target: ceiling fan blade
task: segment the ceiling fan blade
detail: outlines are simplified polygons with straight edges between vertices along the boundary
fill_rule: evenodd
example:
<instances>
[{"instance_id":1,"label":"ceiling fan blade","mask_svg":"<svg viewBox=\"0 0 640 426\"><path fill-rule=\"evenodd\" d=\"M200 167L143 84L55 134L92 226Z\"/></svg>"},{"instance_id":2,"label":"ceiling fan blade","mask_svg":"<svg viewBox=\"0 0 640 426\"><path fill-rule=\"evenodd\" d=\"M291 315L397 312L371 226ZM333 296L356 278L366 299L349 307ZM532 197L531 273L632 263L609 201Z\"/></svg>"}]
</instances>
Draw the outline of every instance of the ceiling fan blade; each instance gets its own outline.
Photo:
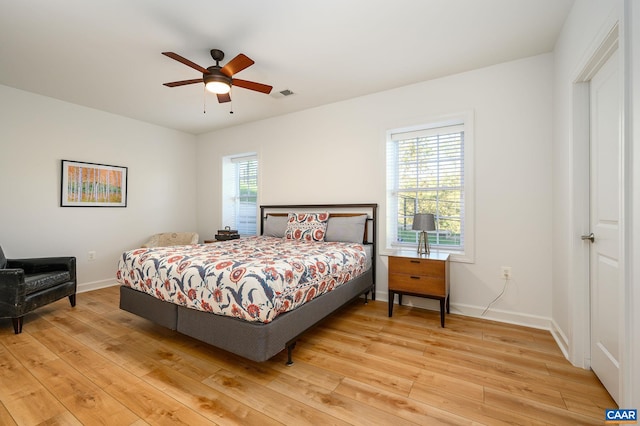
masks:
<instances>
[{"instance_id":1,"label":"ceiling fan blade","mask_svg":"<svg viewBox=\"0 0 640 426\"><path fill-rule=\"evenodd\" d=\"M271 93L272 86L250 81L237 79L233 79L231 85L267 94Z\"/></svg>"},{"instance_id":2,"label":"ceiling fan blade","mask_svg":"<svg viewBox=\"0 0 640 426\"><path fill-rule=\"evenodd\" d=\"M171 52L162 52L162 54L166 56L184 64L202 73L208 73L209 71L201 66L196 64L189 60L175 53Z\"/></svg>"},{"instance_id":3,"label":"ceiling fan blade","mask_svg":"<svg viewBox=\"0 0 640 426\"><path fill-rule=\"evenodd\" d=\"M228 93L224 94L217 94L218 101L219 103L223 103L230 102L231 100L230 94Z\"/></svg>"},{"instance_id":4,"label":"ceiling fan blade","mask_svg":"<svg viewBox=\"0 0 640 426\"><path fill-rule=\"evenodd\" d=\"M254 61L245 55L241 53L239 54L225 65L220 71L227 76L230 77L239 72L254 64Z\"/></svg>"},{"instance_id":5,"label":"ceiling fan blade","mask_svg":"<svg viewBox=\"0 0 640 426\"><path fill-rule=\"evenodd\" d=\"M174 87L186 85L191 84L200 83L204 82L202 78L198 79L195 79L178 81L166 83L162 84L168 87Z\"/></svg>"}]
</instances>

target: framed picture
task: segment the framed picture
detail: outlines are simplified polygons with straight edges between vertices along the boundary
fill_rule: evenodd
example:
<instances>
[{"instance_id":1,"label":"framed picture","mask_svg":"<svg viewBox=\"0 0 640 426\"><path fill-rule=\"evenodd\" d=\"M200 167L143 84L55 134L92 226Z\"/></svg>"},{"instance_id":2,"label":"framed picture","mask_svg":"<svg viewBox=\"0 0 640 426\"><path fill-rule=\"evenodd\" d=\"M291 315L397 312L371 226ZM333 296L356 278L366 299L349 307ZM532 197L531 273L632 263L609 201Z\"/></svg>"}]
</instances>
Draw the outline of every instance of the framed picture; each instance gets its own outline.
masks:
<instances>
[{"instance_id":1,"label":"framed picture","mask_svg":"<svg viewBox=\"0 0 640 426\"><path fill-rule=\"evenodd\" d=\"M62 160L61 207L127 207L127 167L123 167L92 163Z\"/></svg>"}]
</instances>

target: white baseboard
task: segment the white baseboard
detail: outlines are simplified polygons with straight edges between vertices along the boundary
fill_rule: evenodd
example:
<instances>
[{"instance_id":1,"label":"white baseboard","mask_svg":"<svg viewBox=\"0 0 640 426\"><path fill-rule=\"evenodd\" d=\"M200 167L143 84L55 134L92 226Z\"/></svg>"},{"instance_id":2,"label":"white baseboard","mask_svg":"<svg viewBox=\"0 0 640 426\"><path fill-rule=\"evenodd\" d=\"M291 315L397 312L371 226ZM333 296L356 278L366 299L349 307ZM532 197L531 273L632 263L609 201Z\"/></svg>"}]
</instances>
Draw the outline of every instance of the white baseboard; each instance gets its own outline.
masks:
<instances>
[{"instance_id":1,"label":"white baseboard","mask_svg":"<svg viewBox=\"0 0 640 426\"><path fill-rule=\"evenodd\" d=\"M485 309L485 307L481 307L469 305L457 304L451 304L451 312L463 315L495 321L524 326L538 329L551 330L551 318L517 312L500 310L501 309L490 309L483 317L482 313Z\"/></svg>"},{"instance_id":2,"label":"white baseboard","mask_svg":"<svg viewBox=\"0 0 640 426\"><path fill-rule=\"evenodd\" d=\"M559 327L556 322L552 320L551 323L551 328L550 330L553 337L566 359L570 361L569 354L569 344L568 339Z\"/></svg>"},{"instance_id":3,"label":"white baseboard","mask_svg":"<svg viewBox=\"0 0 640 426\"><path fill-rule=\"evenodd\" d=\"M539 329L548 330L552 332L552 320L550 318L510 311L506 311L497 309L491 309L486 315L482 316L485 307L450 303L450 309L451 313L490 320ZM439 302L435 300L409 296L403 296L403 306L415 307L439 311ZM388 293L384 293L376 292L376 300L388 302ZM559 348L564 351L562 346Z\"/></svg>"},{"instance_id":4,"label":"white baseboard","mask_svg":"<svg viewBox=\"0 0 640 426\"><path fill-rule=\"evenodd\" d=\"M114 286L119 284L113 279L106 279L108 280L103 280L86 283L82 283L77 285L77 293L81 293L99 289Z\"/></svg>"}]
</instances>

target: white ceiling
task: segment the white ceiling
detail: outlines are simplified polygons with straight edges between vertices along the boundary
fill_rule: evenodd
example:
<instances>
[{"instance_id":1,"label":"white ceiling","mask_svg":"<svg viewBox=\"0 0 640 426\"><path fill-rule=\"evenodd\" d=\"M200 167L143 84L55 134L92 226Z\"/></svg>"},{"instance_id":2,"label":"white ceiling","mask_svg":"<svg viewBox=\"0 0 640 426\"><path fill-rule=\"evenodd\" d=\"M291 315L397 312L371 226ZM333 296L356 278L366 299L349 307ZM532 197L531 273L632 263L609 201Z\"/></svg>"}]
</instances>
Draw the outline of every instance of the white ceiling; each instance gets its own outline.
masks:
<instances>
[{"instance_id":1,"label":"white ceiling","mask_svg":"<svg viewBox=\"0 0 640 426\"><path fill-rule=\"evenodd\" d=\"M287 113L551 51L574 0L182 0L0 0L0 84L195 134ZM235 87L232 92L233 103L218 104L214 94L205 96L202 84L168 88L161 83L202 77L199 72L162 55L162 51L172 51L206 68L214 64L209 54L211 48L220 48L226 55L222 65L242 52L255 61L254 65L237 74L237 78L265 83L274 86L271 96ZM288 97L273 96L285 88L296 94Z\"/></svg>"}]
</instances>

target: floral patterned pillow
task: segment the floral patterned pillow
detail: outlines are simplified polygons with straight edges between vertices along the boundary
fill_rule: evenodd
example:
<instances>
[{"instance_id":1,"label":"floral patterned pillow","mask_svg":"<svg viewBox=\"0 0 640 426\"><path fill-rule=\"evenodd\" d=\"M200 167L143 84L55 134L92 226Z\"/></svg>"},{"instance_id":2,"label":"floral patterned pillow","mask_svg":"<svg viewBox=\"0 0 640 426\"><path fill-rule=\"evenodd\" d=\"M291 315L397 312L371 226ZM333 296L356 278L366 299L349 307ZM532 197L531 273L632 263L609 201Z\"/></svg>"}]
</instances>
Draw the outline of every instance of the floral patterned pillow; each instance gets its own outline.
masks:
<instances>
[{"instance_id":1,"label":"floral patterned pillow","mask_svg":"<svg viewBox=\"0 0 640 426\"><path fill-rule=\"evenodd\" d=\"M319 213L288 213L288 219L287 226L284 238L288 240L297 240L313 242L323 242L324 240L329 216L329 212L323 212Z\"/></svg>"}]
</instances>

